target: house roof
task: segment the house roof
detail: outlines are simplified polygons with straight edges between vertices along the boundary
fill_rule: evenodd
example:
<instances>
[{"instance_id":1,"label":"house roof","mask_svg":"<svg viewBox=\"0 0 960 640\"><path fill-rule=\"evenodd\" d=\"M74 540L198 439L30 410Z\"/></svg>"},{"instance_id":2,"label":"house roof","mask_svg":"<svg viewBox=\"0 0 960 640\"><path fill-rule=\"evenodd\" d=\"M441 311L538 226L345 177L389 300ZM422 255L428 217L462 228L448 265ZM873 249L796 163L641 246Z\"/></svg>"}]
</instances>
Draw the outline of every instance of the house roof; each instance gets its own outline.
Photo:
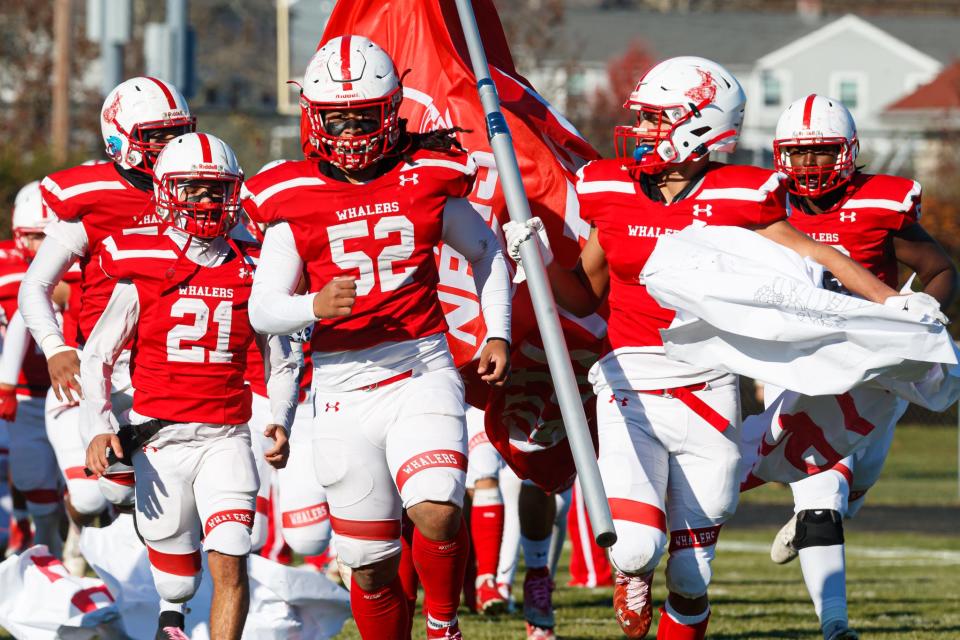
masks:
<instances>
[{"instance_id":1,"label":"house roof","mask_svg":"<svg viewBox=\"0 0 960 640\"><path fill-rule=\"evenodd\" d=\"M948 66L935 78L931 82L921 86L911 93L887 107L887 112L899 113L916 110L960 110L960 59Z\"/></svg>"},{"instance_id":2,"label":"house roof","mask_svg":"<svg viewBox=\"0 0 960 640\"><path fill-rule=\"evenodd\" d=\"M555 59L569 57L587 65L603 64L610 58L625 50L632 41L639 40L647 45L655 57L664 58L682 55L697 55L714 59L728 66L751 66L759 59L839 19L840 15L826 15L819 18L805 18L793 13L721 12L661 13L642 10L613 10L570 8L565 15L565 22L557 45L548 57ZM960 19L951 17L899 16L869 16L862 19L943 64L960 55Z\"/></svg>"}]
</instances>

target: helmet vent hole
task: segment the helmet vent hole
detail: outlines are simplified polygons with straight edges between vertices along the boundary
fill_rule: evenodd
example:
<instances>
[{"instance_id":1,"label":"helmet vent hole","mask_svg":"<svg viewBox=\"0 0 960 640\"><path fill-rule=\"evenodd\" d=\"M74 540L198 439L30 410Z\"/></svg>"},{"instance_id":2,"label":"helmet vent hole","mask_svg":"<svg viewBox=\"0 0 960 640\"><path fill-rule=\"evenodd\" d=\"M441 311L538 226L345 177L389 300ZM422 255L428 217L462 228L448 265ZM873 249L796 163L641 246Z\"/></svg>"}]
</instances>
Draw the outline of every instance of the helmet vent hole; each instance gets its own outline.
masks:
<instances>
[{"instance_id":1,"label":"helmet vent hole","mask_svg":"<svg viewBox=\"0 0 960 640\"><path fill-rule=\"evenodd\" d=\"M696 136L702 136L710 131L710 127L706 126L702 127L692 130L691 129L691 133ZM687 146L686 144L685 142L685 146Z\"/></svg>"}]
</instances>

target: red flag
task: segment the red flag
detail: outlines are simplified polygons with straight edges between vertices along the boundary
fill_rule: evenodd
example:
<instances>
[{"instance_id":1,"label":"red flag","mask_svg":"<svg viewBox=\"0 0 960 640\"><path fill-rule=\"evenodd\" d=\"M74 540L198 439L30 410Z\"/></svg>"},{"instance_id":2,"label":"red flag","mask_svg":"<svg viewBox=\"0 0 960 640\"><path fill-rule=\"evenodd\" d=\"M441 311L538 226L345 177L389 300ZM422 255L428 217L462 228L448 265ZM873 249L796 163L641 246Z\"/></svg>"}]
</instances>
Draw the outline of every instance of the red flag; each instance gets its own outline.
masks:
<instances>
[{"instance_id":1,"label":"red flag","mask_svg":"<svg viewBox=\"0 0 960 640\"><path fill-rule=\"evenodd\" d=\"M345 33L365 35L387 50L404 76L404 101L400 111L412 132L457 126L470 130L459 137L481 169L470 201L498 234L500 225L509 219L486 131L486 122L453 0L352 0L337 3L320 44ZM492 0L472 0L491 69L514 142L532 213L543 220L555 255L562 265L573 266L590 229L581 217L574 187L576 169L599 155L564 117L554 110L516 70ZM542 359L542 346L524 284L514 298L513 329L514 376L507 389L490 394L470 374L472 367L464 368L472 403L486 407L491 440L521 477L529 477L550 491L572 481L573 467L545 363ZM476 291L465 259L445 245L439 251L440 280L439 293L450 328L447 338L458 366L469 364L480 352L485 331ZM598 356L605 325L597 316L584 322L568 317L562 318L569 347L581 355L577 372L588 397L584 371Z\"/></svg>"}]
</instances>

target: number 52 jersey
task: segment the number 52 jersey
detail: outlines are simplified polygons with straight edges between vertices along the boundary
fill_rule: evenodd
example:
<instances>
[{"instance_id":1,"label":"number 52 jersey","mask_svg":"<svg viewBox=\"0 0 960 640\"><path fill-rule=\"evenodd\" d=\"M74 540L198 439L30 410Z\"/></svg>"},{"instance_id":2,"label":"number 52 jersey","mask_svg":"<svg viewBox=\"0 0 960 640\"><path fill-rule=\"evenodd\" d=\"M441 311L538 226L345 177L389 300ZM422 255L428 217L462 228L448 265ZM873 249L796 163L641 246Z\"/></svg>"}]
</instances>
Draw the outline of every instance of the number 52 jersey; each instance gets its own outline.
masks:
<instances>
[{"instance_id":1,"label":"number 52 jersey","mask_svg":"<svg viewBox=\"0 0 960 640\"><path fill-rule=\"evenodd\" d=\"M355 351L387 342L402 342L442 333L448 328L437 294L439 280L434 249L441 241L446 200L467 197L472 187L476 167L465 154L417 151L409 163L402 161L379 177L362 185L344 182L322 175L314 161L285 162L246 180L244 208L252 218L265 224L285 220L290 226L298 253L304 261L308 291L318 291L335 277L354 277L357 285L357 299L350 316L319 321L313 333L312 347L315 352Z\"/></svg>"}]
</instances>

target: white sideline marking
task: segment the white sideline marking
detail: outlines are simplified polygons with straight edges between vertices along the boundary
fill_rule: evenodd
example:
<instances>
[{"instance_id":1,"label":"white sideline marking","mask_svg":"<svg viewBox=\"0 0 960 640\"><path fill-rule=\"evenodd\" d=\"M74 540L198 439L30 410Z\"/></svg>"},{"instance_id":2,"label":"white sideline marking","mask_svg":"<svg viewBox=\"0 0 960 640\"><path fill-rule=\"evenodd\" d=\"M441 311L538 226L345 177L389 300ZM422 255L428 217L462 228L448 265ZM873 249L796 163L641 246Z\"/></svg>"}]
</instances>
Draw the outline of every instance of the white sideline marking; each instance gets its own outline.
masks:
<instances>
[{"instance_id":1,"label":"white sideline marking","mask_svg":"<svg viewBox=\"0 0 960 640\"><path fill-rule=\"evenodd\" d=\"M906 547L881 547L877 548L847 545L846 552L848 556L894 561L901 564L903 560L914 561L910 564L924 564L931 563L960 565L960 552L945 550L919 550ZM732 540L725 540L721 537L718 543L721 552L726 551L769 554L770 544L747 542Z\"/></svg>"}]
</instances>

